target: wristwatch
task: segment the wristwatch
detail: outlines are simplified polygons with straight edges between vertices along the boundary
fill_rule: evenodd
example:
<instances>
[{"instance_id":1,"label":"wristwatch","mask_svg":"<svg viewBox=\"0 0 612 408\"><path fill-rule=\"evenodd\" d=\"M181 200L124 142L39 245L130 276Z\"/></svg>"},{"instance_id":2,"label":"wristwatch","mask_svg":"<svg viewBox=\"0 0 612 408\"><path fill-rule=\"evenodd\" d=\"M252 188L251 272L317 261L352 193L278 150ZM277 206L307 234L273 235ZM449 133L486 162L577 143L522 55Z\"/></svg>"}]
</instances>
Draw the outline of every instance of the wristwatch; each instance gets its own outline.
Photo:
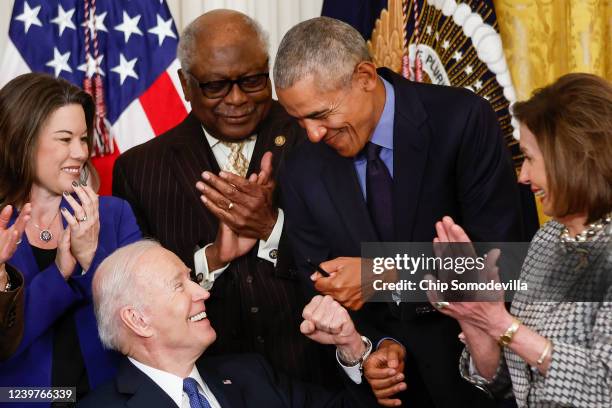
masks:
<instances>
[{"instance_id":1,"label":"wristwatch","mask_svg":"<svg viewBox=\"0 0 612 408\"><path fill-rule=\"evenodd\" d=\"M500 336L498 340L498 344L503 347L504 347L508 346L511 342L519 327L521 323L519 320L514 317L512 323L508 329Z\"/></svg>"},{"instance_id":2,"label":"wristwatch","mask_svg":"<svg viewBox=\"0 0 612 408\"><path fill-rule=\"evenodd\" d=\"M359 370L361 371L364 362L370 354L372 350L372 344L370 340L365 336L361 336L361 340L362 340L365 347L365 351L361 357L356 360L348 361L343 358L338 350L336 350L337 356L340 362L347 367L353 367L358 366Z\"/></svg>"}]
</instances>

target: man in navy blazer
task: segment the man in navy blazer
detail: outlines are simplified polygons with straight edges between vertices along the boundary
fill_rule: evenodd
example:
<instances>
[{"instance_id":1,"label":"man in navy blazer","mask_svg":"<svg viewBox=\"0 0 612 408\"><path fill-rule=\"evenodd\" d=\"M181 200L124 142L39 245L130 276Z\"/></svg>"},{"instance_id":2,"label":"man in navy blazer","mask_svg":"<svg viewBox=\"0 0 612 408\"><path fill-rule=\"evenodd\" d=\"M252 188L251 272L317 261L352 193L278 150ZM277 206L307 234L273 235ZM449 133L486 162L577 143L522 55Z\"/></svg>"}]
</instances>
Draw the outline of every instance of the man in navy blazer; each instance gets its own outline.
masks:
<instances>
[{"instance_id":1,"label":"man in navy blazer","mask_svg":"<svg viewBox=\"0 0 612 408\"><path fill-rule=\"evenodd\" d=\"M275 374L263 357L255 354L229 355L209 358L200 356L216 340L216 334L208 319L204 301L209 298L209 292L190 279L190 271L177 256L153 240L143 240L120 249L107 258L96 272L93 284L94 307L101 341L107 347L121 352L126 356L121 363L115 380L96 389L78 405L84 407L188 407L192 408L223 407L342 407L355 406L347 393L329 392L318 386L302 384ZM330 297L315 296L304 310L300 330L311 339L320 343L337 345L338 357L346 361L361 361L368 352L367 344L357 332L346 310Z\"/></svg>"},{"instance_id":2,"label":"man in navy blazer","mask_svg":"<svg viewBox=\"0 0 612 408\"><path fill-rule=\"evenodd\" d=\"M315 261L333 275L324 277L318 273L312 275L317 290L332 296L346 307L360 311L354 315L359 330L367 334L378 348L364 364L365 374L381 404L392 406L400 401L392 395L407 389L400 397L407 406L431 407L488 406L492 403L461 379L456 366L462 346L457 339L460 327L426 304L366 304L360 289L360 267L361 243L386 241L429 242L435 237L435 224L445 215L451 215L475 241L522 241L519 196L514 171L494 113L489 103L467 90L411 82L385 68L375 69L363 37L346 23L326 17L319 17L299 24L290 30L281 42L274 67L274 80L280 103L306 129L310 143L305 144L291 156L281 179L287 228L302 275L307 278L314 272L306 260ZM384 240L368 208L366 145L373 148L389 174L388 205L392 231ZM405 381L392 379L399 371L404 371Z\"/></svg>"}]
</instances>

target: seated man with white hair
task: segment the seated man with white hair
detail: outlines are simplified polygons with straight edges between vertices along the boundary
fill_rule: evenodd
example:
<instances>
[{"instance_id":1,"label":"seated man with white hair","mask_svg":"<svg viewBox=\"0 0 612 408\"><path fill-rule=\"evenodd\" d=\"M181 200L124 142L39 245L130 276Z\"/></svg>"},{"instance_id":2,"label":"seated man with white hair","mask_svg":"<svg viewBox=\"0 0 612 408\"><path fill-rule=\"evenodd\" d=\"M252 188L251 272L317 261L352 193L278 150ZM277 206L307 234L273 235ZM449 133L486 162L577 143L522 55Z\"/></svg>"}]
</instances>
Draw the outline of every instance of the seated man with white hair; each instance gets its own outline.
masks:
<instances>
[{"instance_id":1,"label":"seated man with white hair","mask_svg":"<svg viewBox=\"0 0 612 408\"><path fill-rule=\"evenodd\" d=\"M319 387L296 382L275 374L262 356L254 354L199 358L215 340L216 334L207 318L205 302L210 293L190 279L190 271L177 256L153 240L142 240L117 250L100 265L93 280L93 299L100 337L104 346L117 350L126 356L119 366L116 378L95 390L78 405L84 407L168 407L197 408L234 407L342 407L354 405L347 393L331 393ZM362 360L367 351L346 310L330 297L315 296L304 310L300 331L313 340L325 344L335 344L339 354L348 360Z\"/></svg>"}]
</instances>

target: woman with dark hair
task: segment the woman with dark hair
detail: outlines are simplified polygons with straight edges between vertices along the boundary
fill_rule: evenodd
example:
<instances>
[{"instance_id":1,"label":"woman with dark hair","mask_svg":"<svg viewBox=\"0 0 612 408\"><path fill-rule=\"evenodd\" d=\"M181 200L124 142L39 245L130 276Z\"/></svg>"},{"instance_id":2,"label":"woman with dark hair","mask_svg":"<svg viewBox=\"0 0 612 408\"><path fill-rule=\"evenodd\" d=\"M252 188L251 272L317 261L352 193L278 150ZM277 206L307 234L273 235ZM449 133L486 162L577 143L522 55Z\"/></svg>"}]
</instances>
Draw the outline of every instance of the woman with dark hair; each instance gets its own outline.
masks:
<instances>
[{"instance_id":1,"label":"woman with dark hair","mask_svg":"<svg viewBox=\"0 0 612 408\"><path fill-rule=\"evenodd\" d=\"M25 290L23 337L14 355L0 366L0 386L60 386L77 388L77 398L114 374L116 356L103 348L98 338L91 300L91 281L97 265L115 249L139 239L141 235L130 206L122 200L111 197L98 197L91 185L97 184L97 177L90 162L93 137L94 103L89 95L69 82L43 74L31 73L16 77L0 90L0 205L15 208L9 224L13 224L23 209L31 204L30 218L13 255L7 262L23 274Z\"/></svg>"},{"instance_id":2,"label":"woman with dark hair","mask_svg":"<svg viewBox=\"0 0 612 408\"><path fill-rule=\"evenodd\" d=\"M462 374L467 380L496 394L508 392L511 387L519 407L612 407L612 220L612 85L605 80L589 74L569 74L535 93L528 101L516 103L513 108L514 115L520 124L520 145L525 157L519 179L520 183L529 184L536 197L541 201L543 212L553 219L541 228L532 241L519 278L529 286L528 292L516 292L509 312L502 302L433 302L440 311L458 320L467 346L460 363ZM446 217L436 225L437 235L435 242L469 242L467 235L452 219Z\"/></svg>"}]
</instances>

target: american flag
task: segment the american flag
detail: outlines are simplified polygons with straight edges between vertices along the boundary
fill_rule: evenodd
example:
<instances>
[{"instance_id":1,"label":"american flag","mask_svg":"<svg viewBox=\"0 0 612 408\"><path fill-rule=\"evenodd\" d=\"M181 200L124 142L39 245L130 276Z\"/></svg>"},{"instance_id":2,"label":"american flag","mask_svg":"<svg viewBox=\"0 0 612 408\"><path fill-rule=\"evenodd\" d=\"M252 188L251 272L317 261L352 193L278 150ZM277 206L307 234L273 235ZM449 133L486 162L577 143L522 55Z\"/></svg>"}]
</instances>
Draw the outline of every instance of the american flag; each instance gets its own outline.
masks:
<instances>
[{"instance_id":1,"label":"american flag","mask_svg":"<svg viewBox=\"0 0 612 408\"><path fill-rule=\"evenodd\" d=\"M112 165L117 156L131 147L153 138L179 123L187 114L189 106L184 102L177 73L179 66L176 56L178 34L165 0L15 0L9 28L9 41L0 65L0 87L18 75L32 71L43 72L64 78L82 87L86 76L91 78L97 70L103 85L107 118L111 126L111 135L114 139L114 153L93 159L102 179L100 194L110 194Z\"/></svg>"}]
</instances>

